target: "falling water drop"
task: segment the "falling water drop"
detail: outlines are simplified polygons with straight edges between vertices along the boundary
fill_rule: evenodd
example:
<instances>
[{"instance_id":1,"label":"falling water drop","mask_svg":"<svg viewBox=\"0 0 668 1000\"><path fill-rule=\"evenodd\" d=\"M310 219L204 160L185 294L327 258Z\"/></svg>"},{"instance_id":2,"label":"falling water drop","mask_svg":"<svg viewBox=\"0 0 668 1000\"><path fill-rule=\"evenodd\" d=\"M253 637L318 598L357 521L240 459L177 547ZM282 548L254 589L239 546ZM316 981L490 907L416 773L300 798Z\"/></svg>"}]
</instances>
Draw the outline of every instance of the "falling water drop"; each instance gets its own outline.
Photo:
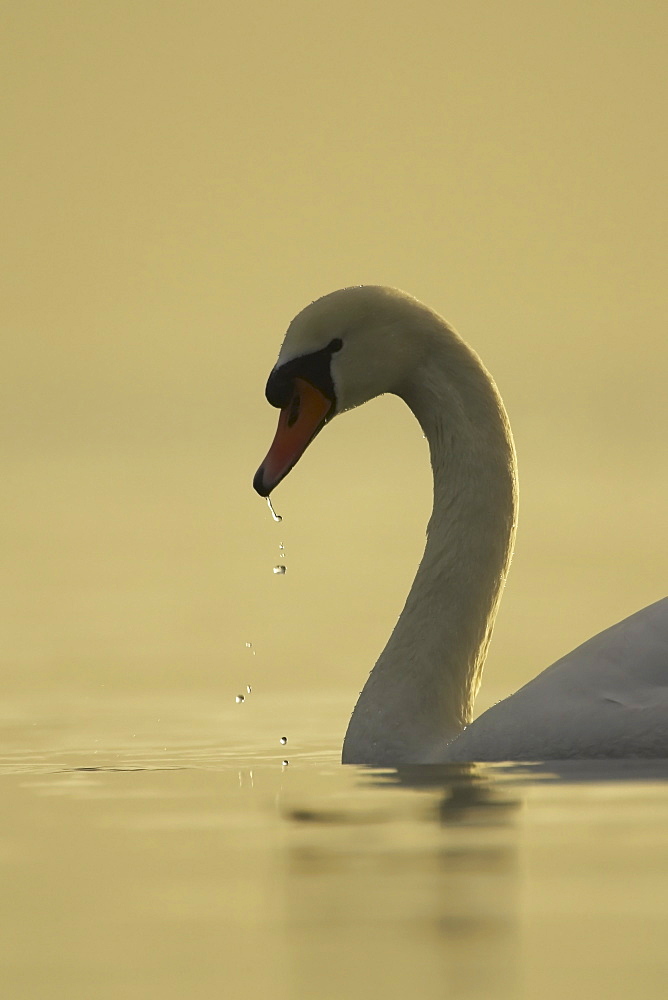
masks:
<instances>
[{"instance_id":1,"label":"falling water drop","mask_svg":"<svg viewBox=\"0 0 668 1000\"><path fill-rule=\"evenodd\" d=\"M282 761L282 765L284 766L288 766L289 762L287 759L285 759Z\"/></svg>"},{"instance_id":2,"label":"falling water drop","mask_svg":"<svg viewBox=\"0 0 668 1000\"><path fill-rule=\"evenodd\" d=\"M280 744L283 745L287 744L288 741L286 736L282 736L280 739Z\"/></svg>"},{"instance_id":3,"label":"falling water drop","mask_svg":"<svg viewBox=\"0 0 668 1000\"><path fill-rule=\"evenodd\" d=\"M271 500L269 496L266 499L270 511L274 521L277 522L282 522L282 516L276 513Z\"/></svg>"},{"instance_id":4,"label":"falling water drop","mask_svg":"<svg viewBox=\"0 0 668 1000\"><path fill-rule=\"evenodd\" d=\"M242 704L245 700L245 696L242 694L238 694L235 699L237 704Z\"/></svg>"},{"instance_id":5,"label":"falling water drop","mask_svg":"<svg viewBox=\"0 0 668 1000\"><path fill-rule=\"evenodd\" d=\"M251 685L246 685L246 690L247 694L250 694L252 692L252 688Z\"/></svg>"},{"instance_id":6,"label":"falling water drop","mask_svg":"<svg viewBox=\"0 0 668 1000\"><path fill-rule=\"evenodd\" d=\"M286 569L285 565L277 565L273 567L273 573L276 575L283 575L286 573Z\"/></svg>"}]
</instances>

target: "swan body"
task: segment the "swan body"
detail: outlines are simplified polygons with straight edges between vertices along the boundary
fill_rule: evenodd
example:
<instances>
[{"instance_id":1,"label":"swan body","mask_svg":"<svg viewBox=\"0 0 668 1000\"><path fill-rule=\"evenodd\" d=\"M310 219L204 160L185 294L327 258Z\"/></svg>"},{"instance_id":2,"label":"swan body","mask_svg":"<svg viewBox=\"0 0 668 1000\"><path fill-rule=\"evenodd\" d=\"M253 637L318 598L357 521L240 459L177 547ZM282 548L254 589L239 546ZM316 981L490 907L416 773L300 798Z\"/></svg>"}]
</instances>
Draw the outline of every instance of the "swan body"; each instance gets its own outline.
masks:
<instances>
[{"instance_id":1,"label":"swan body","mask_svg":"<svg viewBox=\"0 0 668 1000\"><path fill-rule=\"evenodd\" d=\"M424 554L401 615L355 706L344 742L343 763L390 765L471 760L516 760L609 757L668 757L668 597L650 606L587 641L471 724L473 706L513 548L517 515L516 461L510 426L496 386L475 352L431 309L403 292L378 286L359 286L336 291L310 304L291 323L267 385L267 400L281 410L276 437L253 482L257 492L267 497L326 423L338 414L387 391L400 395L415 414L429 443L434 482L434 502Z\"/></svg>"},{"instance_id":2,"label":"swan body","mask_svg":"<svg viewBox=\"0 0 668 1000\"><path fill-rule=\"evenodd\" d=\"M447 747L444 759L449 761L480 760L558 760L572 758L607 758L668 757L668 598L664 598L596 635L556 662L512 695L489 709L468 727Z\"/></svg>"}]
</instances>

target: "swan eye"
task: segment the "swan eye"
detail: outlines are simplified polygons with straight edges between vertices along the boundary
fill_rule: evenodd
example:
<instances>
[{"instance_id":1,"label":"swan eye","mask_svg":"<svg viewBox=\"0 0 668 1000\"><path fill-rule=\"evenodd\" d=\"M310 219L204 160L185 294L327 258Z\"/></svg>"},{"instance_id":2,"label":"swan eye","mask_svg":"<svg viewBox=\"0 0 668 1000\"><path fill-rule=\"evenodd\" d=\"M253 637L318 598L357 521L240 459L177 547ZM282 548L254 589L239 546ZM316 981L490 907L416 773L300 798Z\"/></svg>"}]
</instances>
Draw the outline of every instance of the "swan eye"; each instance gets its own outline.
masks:
<instances>
[{"instance_id":1,"label":"swan eye","mask_svg":"<svg viewBox=\"0 0 668 1000\"><path fill-rule=\"evenodd\" d=\"M300 355L282 365L271 373L265 390L266 396L271 405L282 409L292 405L295 392L295 378L302 378L317 388L334 403L335 396L330 369L332 355L343 348L342 338L334 338L327 346L310 354ZM294 404L297 408L293 423L298 418L299 397Z\"/></svg>"}]
</instances>

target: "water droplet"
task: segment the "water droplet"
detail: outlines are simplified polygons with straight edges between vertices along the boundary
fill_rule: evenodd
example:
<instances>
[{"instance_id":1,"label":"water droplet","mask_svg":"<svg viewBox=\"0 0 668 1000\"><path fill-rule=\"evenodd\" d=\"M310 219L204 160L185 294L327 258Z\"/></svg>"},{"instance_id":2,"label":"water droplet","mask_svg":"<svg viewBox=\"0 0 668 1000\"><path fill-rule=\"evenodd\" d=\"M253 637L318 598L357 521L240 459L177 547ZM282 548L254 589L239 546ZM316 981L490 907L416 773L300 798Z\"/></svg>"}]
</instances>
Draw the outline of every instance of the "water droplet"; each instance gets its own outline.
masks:
<instances>
[{"instance_id":1,"label":"water droplet","mask_svg":"<svg viewBox=\"0 0 668 1000\"><path fill-rule=\"evenodd\" d=\"M241 694L238 694L235 699L237 704L242 704L245 700L245 696Z\"/></svg>"},{"instance_id":2,"label":"water droplet","mask_svg":"<svg viewBox=\"0 0 668 1000\"><path fill-rule=\"evenodd\" d=\"M246 688L247 695L248 693L249 695L252 691L251 685L247 685Z\"/></svg>"},{"instance_id":3,"label":"water droplet","mask_svg":"<svg viewBox=\"0 0 668 1000\"><path fill-rule=\"evenodd\" d=\"M267 503L272 516L275 522L282 522L282 516L278 515L275 510L272 503L270 497L267 497Z\"/></svg>"},{"instance_id":4,"label":"water droplet","mask_svg":"<svg viewBox=\"0 0 668 1000\"><path fill-rule=\"evenodd\" d=\"M287 759L285 759L282 761L282 765L284 766L288 766L289 762Z\"/></svg>"},{"instance_id":5,"label":"water droplet","mask_svg":"<svg viewBox=\"0 0 668 1000\"><path fill-rule=\"evenodd\" d=\"M246 642L245 644L246 648L252 648L252 643L250 642Z\"/></svg>"},{"instance_id":6,"label":"water droplet","mask_svg":"<svg viewBox=\"0 0 668 1000\"><path fill-rule=\"evenodd\" d=\"M286 569L285 565L277 565L273 567L273 573L276 575L283 575L286 573Z\"/></svg>"},{"instance_id":7,"label":"water droplet","mask_svg":"<svg viewBox=\"0 0 668 1000\"><path fill-rule=\"evenodd\" d=\"M280 738L280 744L283 745L287 744L288 740L287 741L287 737L284 736Z\"/></svg>"}]
</instances>

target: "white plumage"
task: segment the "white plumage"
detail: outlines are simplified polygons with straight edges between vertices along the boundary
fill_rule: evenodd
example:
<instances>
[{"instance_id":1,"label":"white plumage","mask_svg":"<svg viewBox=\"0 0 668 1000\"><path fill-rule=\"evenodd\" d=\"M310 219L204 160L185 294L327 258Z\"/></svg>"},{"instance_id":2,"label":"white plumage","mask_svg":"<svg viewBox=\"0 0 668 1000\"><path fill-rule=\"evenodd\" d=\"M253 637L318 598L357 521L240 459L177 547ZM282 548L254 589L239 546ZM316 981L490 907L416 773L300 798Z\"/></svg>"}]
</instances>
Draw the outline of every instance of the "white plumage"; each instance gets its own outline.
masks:
<instances>
[{"instance_id":1,"label":"white plumage","mask_svg":"<svg viewBox=\"0 0 668 1000\"><path fill-rule=\"evenodd\" d=\"M276 440L254 484L266 496L290 469L313 437L332 416L388 391L400 395L414 412L429 442L434 481L434 505L424 554L400 618L365 685L353 713L344 742L343 762L385 765L472 760L523 760L610 757L668 757L668 598L664 598L587 641L471 724L473 705L513 547L517 506L516 460L509 424L495 384L478 357L436 313L404 292L376 286L362 286L336 291L311 304L292 321L267 388L270 400L283 409ZM306 400L311 392L314 400L308 418Z\"/></svg>"}]
</instances>

